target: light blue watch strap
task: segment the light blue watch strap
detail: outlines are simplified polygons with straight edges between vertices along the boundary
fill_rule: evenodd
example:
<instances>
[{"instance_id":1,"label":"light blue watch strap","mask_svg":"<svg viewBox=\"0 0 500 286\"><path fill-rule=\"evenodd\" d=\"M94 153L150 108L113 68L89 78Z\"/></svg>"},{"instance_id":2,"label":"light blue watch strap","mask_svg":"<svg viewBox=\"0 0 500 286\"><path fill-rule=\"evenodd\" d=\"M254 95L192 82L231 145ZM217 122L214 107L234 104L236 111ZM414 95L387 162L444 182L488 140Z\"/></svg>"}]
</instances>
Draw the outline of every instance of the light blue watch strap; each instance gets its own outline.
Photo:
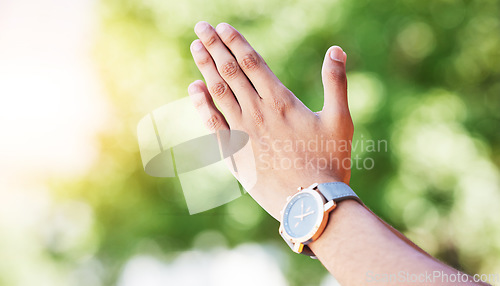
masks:
<instances>
[{"instance_id":1,"label":"light blue watch strap","mask_svg":"<svg viewBox=\"0 0 500 286\"><path fill-rule=\"evenodd\" d=\"M361 201L354 191L346 184L342 182L332 182L328 183L323 183L318 185L318 189L321 194L325 197L327 201L333 200L337 202L348 199L353 199L361 203Z\"/></svg>"},{"instance_id":2,"label":"light blue watch strap","mask_svg":"<svg viewBox=\"0 0 500 286\"><path fill-rule=\"evenodd\" d=\"M317 186L318 191L325 197L327 202L333 200L337 203L343 200L351 199L355 200L363 205L362 201L359 198L353 190L346 184L342 182L331 182L329 183L322 183ZM310 256L312 258L316 258L314 254L307 245L304 245L303 250L301 253L302 254ZM293 249L293 244L290 242L283 236L284 239L289 246Z\"/></svg>"}]
</instances>

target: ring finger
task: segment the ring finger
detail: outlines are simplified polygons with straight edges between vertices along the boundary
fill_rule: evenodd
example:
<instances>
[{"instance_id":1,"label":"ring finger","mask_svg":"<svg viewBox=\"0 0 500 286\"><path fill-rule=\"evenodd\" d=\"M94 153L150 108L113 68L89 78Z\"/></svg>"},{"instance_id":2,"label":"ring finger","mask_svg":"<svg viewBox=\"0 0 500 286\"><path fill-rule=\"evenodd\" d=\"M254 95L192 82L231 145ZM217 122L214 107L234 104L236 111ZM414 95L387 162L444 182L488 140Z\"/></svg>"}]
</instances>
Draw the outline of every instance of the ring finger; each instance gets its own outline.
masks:
<instances>
[{"instance_id":1,"label":"ring finger","mask_svg":"<svg viewBox=\"0 0 500 286\"><path fill-rule=\"evenodd\" d=\"M222 78L217 71L215 64L207 51L204 47L200 40L195 40L191 46L191 50L195 63L205 79L210 94L221 110L230 125L239 119L241 115L241 108L228 85Z\"/></svg>"}]
</instances>

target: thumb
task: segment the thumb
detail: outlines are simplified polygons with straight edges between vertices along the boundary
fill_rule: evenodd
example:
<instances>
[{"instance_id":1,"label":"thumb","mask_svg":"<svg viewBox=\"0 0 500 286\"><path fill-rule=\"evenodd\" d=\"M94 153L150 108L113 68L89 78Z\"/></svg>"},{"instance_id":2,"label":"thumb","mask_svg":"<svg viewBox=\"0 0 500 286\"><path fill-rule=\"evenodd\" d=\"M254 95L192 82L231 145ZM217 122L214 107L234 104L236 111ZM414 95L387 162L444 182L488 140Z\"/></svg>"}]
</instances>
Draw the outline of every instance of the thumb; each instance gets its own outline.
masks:
<instances>
[{"instance_id":1,"label":"thumb","mask_svg":"<svg viewBox=\"0 0 500 286\"><path fill-rule=\"evenodd\" d=\"M324 105L322 113L330 117L341 110L348 110L347 99L347 82L346 77L345 64L347 57L346 53L338 46L333 46L327 50L322 69L322 78L324 89Z\"/></svg>"}]
</instances>

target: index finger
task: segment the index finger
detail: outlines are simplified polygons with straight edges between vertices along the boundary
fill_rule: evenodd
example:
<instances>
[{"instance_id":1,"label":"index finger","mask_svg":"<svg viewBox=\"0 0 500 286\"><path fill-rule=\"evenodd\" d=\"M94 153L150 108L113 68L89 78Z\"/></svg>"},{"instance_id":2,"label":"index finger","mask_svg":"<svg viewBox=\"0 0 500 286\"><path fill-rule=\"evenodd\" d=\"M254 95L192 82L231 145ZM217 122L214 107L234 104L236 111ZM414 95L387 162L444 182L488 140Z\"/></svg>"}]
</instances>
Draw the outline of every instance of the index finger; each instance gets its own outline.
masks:
<instances>
[{"instance_id":1,"label":"index finger","mask_svg":"<svg viewBox=\"0 0 500 286\"><path fill-rule=\"evenodd\" d=\"M226 23L221 23L216 27L216 31L223 42L233 54L238 62L238 63L243 71L252 83L259 94L263 98L272 95L273 91L276 90L276 86L282 84L279 80L266 64L264 60L253 48L241 34L232 26Z\"/></svg>"}]
</instances>

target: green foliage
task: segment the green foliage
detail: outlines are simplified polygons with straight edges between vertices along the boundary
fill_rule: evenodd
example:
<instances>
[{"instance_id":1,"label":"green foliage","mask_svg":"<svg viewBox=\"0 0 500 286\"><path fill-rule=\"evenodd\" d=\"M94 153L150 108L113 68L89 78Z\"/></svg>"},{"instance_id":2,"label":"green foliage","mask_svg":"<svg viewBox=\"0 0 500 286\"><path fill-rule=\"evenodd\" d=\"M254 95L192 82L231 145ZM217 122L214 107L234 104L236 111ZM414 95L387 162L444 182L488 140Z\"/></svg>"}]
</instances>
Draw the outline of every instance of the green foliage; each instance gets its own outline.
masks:
<instances>
[{"instance_id":1,"label":"green foliage","mask_svg":"<svg viewBox=\"0 0 500 286\"><path fill-rule=\"evenodd\" d=\"M322 88L320 71L325 51L332 45L341 45L348 55L349 98L358 139L387 140L389 149L378 152L356 151L352 154L374 159L375 165L371 170L353 170L351 184L372 209L428 251L454 266L471 273L491 273L500 267L499 189L500 143L500 6L498 1L413 1L364 0L356 1L215 1L106 0L101 3L102 32L95 52L115 110L116 123L112 131L102 136L102 155L90 174L83 181L69 184L70 193L63 196L83 199L93 207L96 222L94 230L98 235L96 256L105 264L106 284L114 282L123 265L131 255L149 250L142 248L144 241L153 241L160 248L154 254L169 260L182 250L191 249L195 236L206 230L218 230L232 246L246 242L273 242L287 251L276 230L278 223L271 218L248 196L202 214L189 216L178 180L151 178L143 172L135 136L135 127L140 118L152 110L175 99L186 96L186 86L201 77L190 57L189 44L196 38L192 30L197 21L206 20L215 25L219 22L228 22L240 30L263 56L284 84L313 110L322 109ZM317 285L326 272L319 262L288 252L289 266L285 269L291 285ZM244 208L246 216L256 219L238 219L238 210Z\"/></svg>"}]
</instances>

